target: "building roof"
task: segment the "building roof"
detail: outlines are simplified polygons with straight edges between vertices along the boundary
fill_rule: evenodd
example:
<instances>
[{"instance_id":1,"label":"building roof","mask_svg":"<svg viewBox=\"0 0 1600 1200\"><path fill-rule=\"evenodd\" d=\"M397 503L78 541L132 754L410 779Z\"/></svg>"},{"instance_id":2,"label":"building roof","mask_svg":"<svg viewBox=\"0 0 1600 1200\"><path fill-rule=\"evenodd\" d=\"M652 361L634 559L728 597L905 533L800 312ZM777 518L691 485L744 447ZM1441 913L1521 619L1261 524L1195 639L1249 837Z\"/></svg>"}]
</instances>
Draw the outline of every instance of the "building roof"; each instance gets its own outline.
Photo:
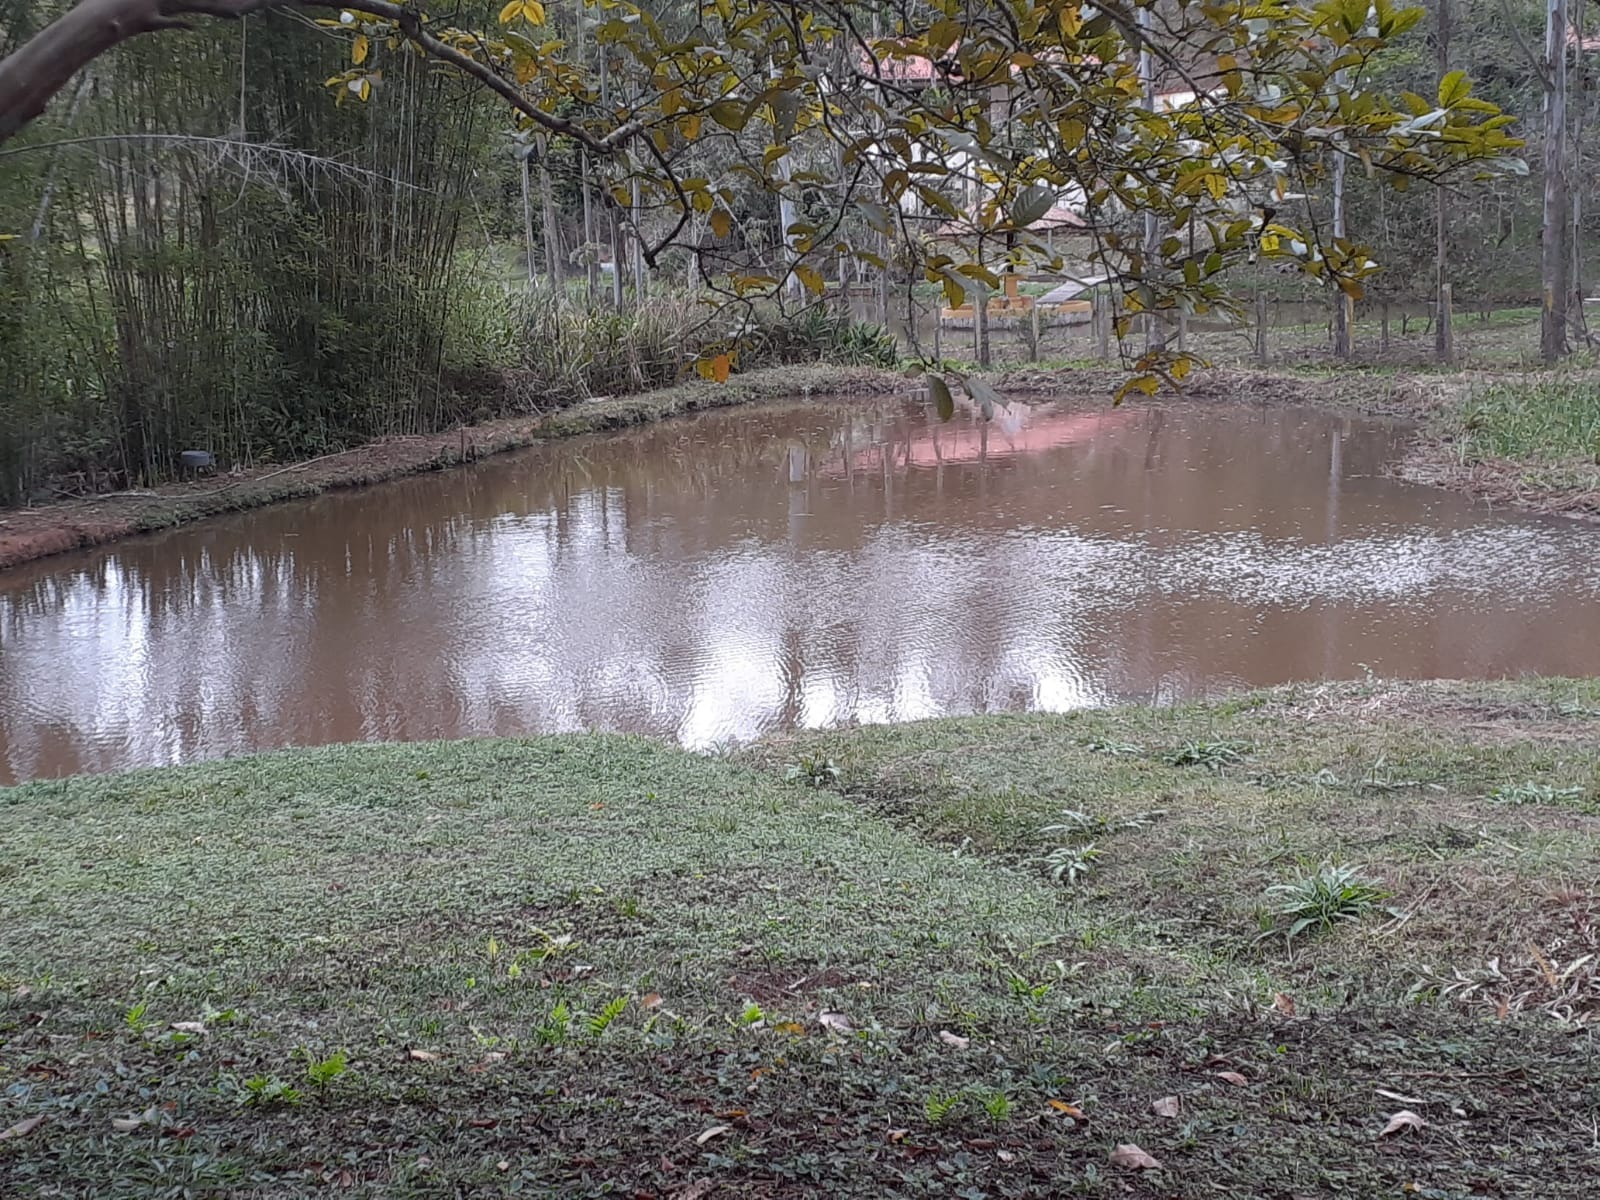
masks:
<instances>
[{"instance_id":1,"label":"building roof","mask_svg":"<svg viewBox=\"0 0 1600 1200\"><path fill-rule=\"evenodd\" d=\"M1089 223L1081 214L1058 202L1037 220L1029 225L1028 230L1036 232L1050 232L1064 230L1077 230L1089 228ZM1002 234L1012 231L1004 229L981 229L970 218L944 221L934 230L935 236L949 238L969 237L981 234L986 235Z\"/></svg>"}]
</instances>

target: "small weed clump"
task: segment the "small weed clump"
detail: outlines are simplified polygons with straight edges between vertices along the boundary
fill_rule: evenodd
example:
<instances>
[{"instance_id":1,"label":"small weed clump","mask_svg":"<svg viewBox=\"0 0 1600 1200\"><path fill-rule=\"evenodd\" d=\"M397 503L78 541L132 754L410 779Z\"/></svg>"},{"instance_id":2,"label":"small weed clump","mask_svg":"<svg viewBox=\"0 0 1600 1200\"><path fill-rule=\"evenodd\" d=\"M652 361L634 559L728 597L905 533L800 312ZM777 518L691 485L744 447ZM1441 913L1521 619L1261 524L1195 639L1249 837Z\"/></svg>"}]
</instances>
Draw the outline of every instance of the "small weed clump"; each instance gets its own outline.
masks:
<instances>
[{"instance_id":1,"label":"small weed clump","mask_svg":"<svg viewBox=\"0 0 1600 1200\"><path fill-rule=\"evenodd\" d=\"M1585 790L1580 787L1557 788L1534 781L1529 781L1518 784L1501 786L1489 798L1494 804L1512 806L1559 804L1582 799Z\"/></svg>"},{"instance_id":2,"label":"small weed clump","mask_svg":"<svg viewBox=\"0 0 1600 1200\"><path fill-rule=\"evenodd\" d=\"M1354 866L1325 863L1315 872L1270 888L1267 894L1278 898L1270 910L1276 917L1289 923L1282 931L1288 943L1304 933L1328 931L1341 922L1359 922L1375 911L1394 912L1382 906L1390 894L1377 882L1367 878Z\"/></svg>"},{"instance_id":3,"label":"small weed clump","mask_svg":"<svg viewBox=\"0 0 1600 1200\"><path fill-rule=\"evenodd\" d=\"M1249 747L1233 741L1196 740L1187 743L1171 755L1168 761L1174 767L1202 766L1215 770L1245 762Z\"/></svg>"}]
</instances>

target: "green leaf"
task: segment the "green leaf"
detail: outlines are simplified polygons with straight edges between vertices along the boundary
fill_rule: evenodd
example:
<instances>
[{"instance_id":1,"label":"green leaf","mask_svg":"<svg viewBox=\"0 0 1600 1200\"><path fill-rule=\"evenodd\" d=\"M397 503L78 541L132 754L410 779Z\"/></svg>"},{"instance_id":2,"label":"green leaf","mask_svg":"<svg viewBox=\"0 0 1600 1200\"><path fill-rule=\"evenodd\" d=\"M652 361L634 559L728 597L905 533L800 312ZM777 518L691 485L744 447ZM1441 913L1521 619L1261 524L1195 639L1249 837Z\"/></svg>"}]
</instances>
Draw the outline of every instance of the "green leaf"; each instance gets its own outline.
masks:
<instances>
[{"instance_id":1,"label":"green leaf","mask_svg":"<svg viewBox=\"0 0 1600 1200\"><path fill-rule=\"evenodd\" d=\"M948 384L939 376L930 373L926 379L928 389L934 400L937 414L941 421L950 421L954 415L954 399Z\"/></svg>"},{"instance_id":2,"label":"green leaf","mask_svg":"<svg viewBox=\"0 0 1600 1200\"><path fill-rule=\"evenodd\" d=\"M746 107L737 101L729 99L724 99L712 104L709 111L713 120L724 128L736 132L743 130L748 120Z\"/></svg>"},{"instance_id":3,"label":"green leaf","mask_svg":"<svg viewBox=\"0 0 1600 1200\"><path fill-rule=\"evenodd\" d=\"M1440 81L1438 91L1438 102L1441 107L1448 108L1467 98L1471 91L1471 84L1464 71L1458 69L1448 73Z\"/></svg>"},{"instance_id":4,"label":"green leaf","mask_svg":"<svg viewBox=\"0 0 1600 1200\"><path fill-rule=\"evenodd\" d=\"M1019 229L1028 227L1043 217L1055 204L1056 198L1053 192L1047 187L1036 185L1026 190L1016 201L1008 215L1009 222L1012 227Z\"/></svg>"},{"instance_id":5,"label":"green leaf","mask_svg":"<svg viewBox=\"0 0 1600 1200\"><path fill-rule=\"evenodd\" d=\"M986 420L992 419L993 413L996 407L1009 408L1008 404L1000 392L985 380L976 376L964 376L962 380L963 385L971 397L978 402Z\"/></svg>"}]
</instances>

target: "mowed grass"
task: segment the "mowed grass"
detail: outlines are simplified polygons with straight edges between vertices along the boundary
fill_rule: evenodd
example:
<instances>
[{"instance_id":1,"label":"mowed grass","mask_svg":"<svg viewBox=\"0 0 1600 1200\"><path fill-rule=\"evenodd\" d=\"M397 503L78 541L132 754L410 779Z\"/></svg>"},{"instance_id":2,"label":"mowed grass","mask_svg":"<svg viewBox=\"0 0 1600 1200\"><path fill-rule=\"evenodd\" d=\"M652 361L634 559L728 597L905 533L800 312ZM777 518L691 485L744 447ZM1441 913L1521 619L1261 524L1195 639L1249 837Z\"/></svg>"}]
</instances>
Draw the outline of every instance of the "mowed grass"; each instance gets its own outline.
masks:
<instances>
[{"instance_id":1,"label":"mowed grass","mask_svg":"<svg viewBox=\"0 0 1600 1200\"><path fill-rule=\"evenodd\" d=\"M1588 1195L1600 1094L1590 1033L1600 988L1581 962L1600 882L1600 686L1552 681L1492 688L1356 686L1287 690L1195 707L931 722L782 738L719 760L628 737L592 736L292 752L182 769L28 785L0 795L0 1130L0 1196L52 1196L1160 1196ZM1356 866L1383 903L1290 940L1279 887L1326 864ZM1130 1142L1163 1164L1143 1171L1112 1160ZM1088 865L1057 880L1049 856L1061 846ZM1380 1138L1401 1108L1428 1124Z\"/></svg>"}]
</instances>

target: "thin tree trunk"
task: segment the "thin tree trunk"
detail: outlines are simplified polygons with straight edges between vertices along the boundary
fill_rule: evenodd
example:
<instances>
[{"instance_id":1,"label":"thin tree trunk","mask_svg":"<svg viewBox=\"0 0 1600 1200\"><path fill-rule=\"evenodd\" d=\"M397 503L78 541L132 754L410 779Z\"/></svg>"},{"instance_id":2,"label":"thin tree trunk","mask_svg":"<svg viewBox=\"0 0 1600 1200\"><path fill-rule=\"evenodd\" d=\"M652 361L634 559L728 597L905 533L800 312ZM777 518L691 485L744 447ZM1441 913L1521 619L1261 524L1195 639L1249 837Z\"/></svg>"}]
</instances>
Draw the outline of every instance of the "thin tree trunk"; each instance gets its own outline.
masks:
<instances>
[{"instance_id":1,"label":"thin tree trunk","mask_svg":"<svg viewBox=\"0 0 1600 1200\"><path fill-rule=\"evenodd\" d=\"M547 160L548 148L548 139L544 139L541 148L540 185L542 215L547 271L551 288L558 297L564 297L566 272L558 219L553 196L553 188Z\"/></svg>"},{"instance_id":2,"label":"thin tree trunk","mask_svg":"<svg viewBox=\"0 0 1600 1200\"><path fill-rule=\"evenodd\" d=\"M1582 342L1587 343L1588 337L1583 278L1583 248L1582 225L1585 188L1582 184L1582 165L1584 120L1587 110L1586 103L1579 102L1571 128L1571 160L1568 173L1570 213L1569 228L1570 262L1567 284L1572 301L1570 316ZM1588 85L1585 75L1583 36L1586 23L1585 0L1573 0L1571 26L1575 43L1574 64L1576 93L1581 99L1587 95Z\"/></svg>"},{"instance_id":3,"label":"thin tree trunk","mask_svg":"<svg viewBox=\"0 0 1600 1200\"><path fill-rule=\"evenodd\" d=\"M1452 322L1444 317L1445 290L1448 280L1448 199L1444 187L1435 185L1436 217L1435 299L1439 314L1435 329L1435 353L1440 362L1447 363L1453 360ZM1436 0L1436 59L1438 80L1442 81L1450 69L1450 41L1452 30L1451 0ZM1387 349L1387 332L1384 343Z\"/></svg>"},{"instance_id":4,"label":"thin tree trunk","mask_svg":"<svg viewBox=\"0 0 1600 1200\"><path fill-rule=\"evenodd\" d=\"M1351 354L1350 297L1334 280L1333 349L1336 358L1347 359ZM1341 146L1336 145L1333 176L1333 198L1332 233L1336 243L1346 237L1345 185L1347 158Z\"/></svg>"},{"instance_id":5,"label":"thin tree trunk","mask_svg":"<svg viewBox=\"0 0 1600 1200\"><path fill-rule=\"evenodd\" d=\"M521 156L521 186L524 222L526 272L529 285L535 284L537 280L534 247L534 235L530 180L530 168L528 154L524 152Z\"/></svg>"},{"instance_id":6,"label":"thin tree trunk","mask_svg":"<svg viewBox=\"0 0 1600 1200\"><path fill-rule=\"evenodd\" d=\"M1547 21L1544 62L1544 168L1541 245L1541 357L1546 364L1553 364L1570 352L1567 332L1568 312L1568 191L1566 138L1568 0L1547 0Z\"/></svg>"},{"instance_id":7,"label":"thin tree trunk","mask_svg":"<svg viewBox=\"0 0 1600 1200\"><path fill-rule=\"evenodd\" d=\"M632 185L632 202L629 218L629 224L633 234L633 247L632 258L634 270L635 292L636 302L641 303L645 300L647 292L647 266L644 255L644 243L640 220L642 208L640 181L635 179Z\"/></svg>"},{"instance_id":8,"label":"thin tree trunk","mask_svg":"<svg viewBox=\"0 0 1600 1200\"><path fill-rule=\"evenodd\" d=\"M1153 284L1160 253L1160 232L1156 214L1151 209L1144 213L1144 276ZM1154 113L1156 106L1156 80L1154 56L1150 49L1141 47L1139 58L1139 75L1143 87L1145 108ZM1158 352L1165 349L1165 330L1155 311L1148 311L1144 318L1147 352ZM1145 38L1150 38L1151 9L1141 6L1138 10L1138 24Z\"/></svg>"},{"instance_id":9,"label":"thin tree trunk","mask_svg":"<svg viewBox=\"0 0 1600 1200\"><path fill-rule=\"evenodd\" d=\"M600 291L599 248L595 219L589 160L586 150L581 157L583 219L588 297L589 306L593 308L598 304Z\"/></svg>"}]
</instances>

